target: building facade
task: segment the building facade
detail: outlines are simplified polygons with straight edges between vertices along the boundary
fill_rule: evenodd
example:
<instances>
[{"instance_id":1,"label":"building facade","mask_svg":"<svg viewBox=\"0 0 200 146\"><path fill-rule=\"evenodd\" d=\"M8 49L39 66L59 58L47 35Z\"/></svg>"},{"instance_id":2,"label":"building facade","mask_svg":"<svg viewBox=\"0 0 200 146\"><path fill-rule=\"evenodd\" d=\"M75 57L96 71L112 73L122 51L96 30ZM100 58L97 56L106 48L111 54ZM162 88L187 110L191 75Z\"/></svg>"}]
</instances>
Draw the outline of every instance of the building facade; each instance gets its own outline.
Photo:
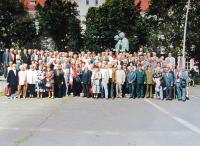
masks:
<instances>
[{"instance_id":1,"label":"building facade","mask_svg":"<svg viewBox=\"0 0 200 146\"><path fill-rule=\"evenodd\" d=\"M96 7L101 5L107 0L73 0L71 1L76 1L78 5L78 10L80 13L80 18L82 21L85 20L85 17L87 13L89 8L92 7ZM35 13L36 9L36 7L38 4L42 6L44 6L45 2L45 0L21 0L23 3L25 7L28 11L30 13ZM151 0L134 0L132 1L136 3L134 4L138 4L138 2L141 2L141 9L144 13L149 7L150 3Z\"/></svg>"},{"instance_id":2,"label":"building facade","mask_svg":"<svg viewBox=\"0 0 200 146\"><path fill-rule=\"evenodd\" d=\"M21 0L23 3L25 7L29 13L35 13L36 9L36 7L38 4L42 6L44 6L45 2L45 0Z\"/></svg>"},{"instance_id":3,"label":"building facade","mask_svg":"<svg viewBox=\"0 0 200 146\"><path fill-rule=\"evenodd\" d=\"M80 20L83 21L85 20L85 15L86 17L89 8L92 7L97 7L101 5L106 1L104 0L75 0L79 7L78 6L78 10L80 15Z\"/></svg>"}]
</instances>

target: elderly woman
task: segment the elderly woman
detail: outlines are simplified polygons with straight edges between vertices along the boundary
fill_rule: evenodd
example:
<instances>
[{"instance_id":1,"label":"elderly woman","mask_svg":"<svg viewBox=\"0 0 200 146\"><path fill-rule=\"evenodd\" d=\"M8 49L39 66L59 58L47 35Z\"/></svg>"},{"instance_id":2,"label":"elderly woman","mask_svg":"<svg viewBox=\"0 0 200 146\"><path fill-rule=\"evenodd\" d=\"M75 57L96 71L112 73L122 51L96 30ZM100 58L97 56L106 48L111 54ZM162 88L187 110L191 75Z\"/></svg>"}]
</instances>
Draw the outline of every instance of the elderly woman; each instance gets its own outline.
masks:
<instances>
[{"instance_id":1,"label":"elderly woman","mask_svg":"<svg viewBox=\"0 0 200 146\"><path fill-rule=\"evenodd\" d=\"M62 67L59 63L56 67L55 74L55 79L54 77L55 81L55 90L57 93L57 95L56 96L60 98L63 96L63 90L64 80L65 82L64 77L64 72L62 71Z\"/></svg>"},{"instance_id":2,"label":"elderly woman","mask_svg":"<svg viewBox=\"0 0 200 146\"><path fill-rule=\"evenodd\" d=\"M25 85L26 87L27 72L26 72L24 67L22 64L20 67L20 70L18 74L19 85L18 88L18 95L20 99L22 95L24 99L26 96L26 89Z\"/></svg>"},{"instance_id":3,"label":"elderly woman","mask_svg":"<svg viewBox=\"0 0 200 146\"><path fill-rule=\"evenodd\" d=\"M36 89L37 94L37 98L43 98L43 94L45 91L45 80L46 76L45 67L41 66L39 66L39 69L37 73Z\"/></svg>"},{"instance_id":4,"label":"elderly woman","mask_svg":"<svg viewBox=\"0 0 200 146\"><path fill-rule=\"evenodd\" d=\"M100 81L102 78L102 77L99 67L95 67L94 71L93 71L91 79L92 81L92 86L94 98L98 98L98 94L100 93Z\"/></svg>"},{"instance_id":5,"label":"elderly woman","mask_svg":"<svg viewBox=\"0 0 200 146\"><path fill-rule=\"evenodd\" d=\"M72 70L71 71L73 79L72 88L73 92L73 96L80 96L80 92L81 84L80 76L79 76L81 71L81 67L80 69L79 64L74 64L76 65L72 66Z\"/></svg>"},{"instance_id":6,"label":"elderly woman","mask_svg":"<svg viewBox=\"0 0 200 146\"><path fill-rule=\"evenodd\" d=\"M18 83L18 73L16 69L16 65L14 63L11 67L10 65L10 70L9 70L7 78L8 88L9 88L11 92L11 96L13 100L14 99L16 98L16 94Z\"/></svg>"},{"instance_id":7,"label":"elderly woman","mask_svg":"<svg viewBox=\"0 0 200 146\"><path fill-rule=\"evenodd\" d=\"M46 85L45 83L46 87L46 88L48 92L48 98L54 98L54 72L52 70L50 65L47 66L46 79Z\"/></svg>"}]
</instances>

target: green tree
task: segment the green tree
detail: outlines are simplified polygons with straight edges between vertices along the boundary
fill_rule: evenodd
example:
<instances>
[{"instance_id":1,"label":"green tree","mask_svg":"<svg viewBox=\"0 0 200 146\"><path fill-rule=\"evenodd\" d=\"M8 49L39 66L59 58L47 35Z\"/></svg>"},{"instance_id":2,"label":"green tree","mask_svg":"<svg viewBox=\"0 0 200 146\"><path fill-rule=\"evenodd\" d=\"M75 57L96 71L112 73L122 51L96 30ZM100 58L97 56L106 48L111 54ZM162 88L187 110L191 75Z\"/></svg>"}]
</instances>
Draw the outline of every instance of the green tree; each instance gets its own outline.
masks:
<instances>
[{"instance_id":1,"label":"green tree","mask_svg":"<svg viewBox=\"0 0 200 146\"><path fill-rule=\"evenodd\" d=\"M35 29L33 20L29 18L27 13L24 8L22 3L20 1L16 0L1 0L0 3L0 41L3 48L3 46L7 47L11 47L14 45L12 44L17 44L21 47L25 45L27 42L31 42L31 41L35 36Z\"/></svg>"},{"instance_id":2,"label":"green tree","mask_svg":"<svg viewBox=\"0 0 200 146\"><path fill-rule=\"evenodd\" d=\"M38 7L39 16L39 20L41 29L40 30L42 33L47 32L49 33L55 42L58 50L69 50L78 51L80 48L82 44L82 40L81 31L80 21L78 18L79 15L77 9L77 3L75 2L59 0L47 0L45 3L44 7Z\"/></svg>"},{"instance_id":3,"label":"green tree","mask_svg":"<svg viewBox=\"0 0 200 146\"><path fill-rule=\"evenodd\" d=\"M197 63L197 64L200 70L200 30L197 28L200 28L200 2L198 1L192 0L189 12L188 25L187 34L186 49L187 53L190 58L194 58Z\"/></svg>"},{"instance_id":4,"label":"green tree","mask_svg":"<svg viewBox=\"0 0 200 146\"><path fill-rule=\"evenodd\" d=\"M90 8L87 14L86 19L85 43L86 48L88 48L92 49L96 51L101 51L101 47L106 48L110 48L114 47L115 42L114 40L114 36L118 34L117 33L118 31L122 31L126 33L126 35L130 42L130 48L132 48L132 52L139 44L144 44L146 40L146 38L141 37L145 35L146 31L144 27L144 22L140 14L140 3L139 5L135 6L133 1L131 0L107 0L102 6Z\"/></svg>"},{"instance_id":5,"label":"green tree","mask_svg":"<svg viewBox=\"0 0 200 146\"><path fill-rule=\"evenodd\" d=\"M166 52L171 52L175 54L176 56L179 51L180 51L184 27L185 14L186 10L184 7L185 7L187 1L185 0L175 0L177 1L169 0L152 0L151 3L149 10L146 17L148 18L149 27L150 33L149 37L148 46L153 48L155 51L160 52L161 47L165 48Z\"/></svg>"},{"instance_id":6,"label":"green tree","mask_svg":"<svg viewBox=\"0 0 200 146\"><path fill-rule=\"evenodd\" d=\"M183 45L182 46L183 39L185 20L186 11L187 7L186 7L188 0L175 0L177 1L169 0L152 0L150 8L147 15L150 31L151 29L148 41L148 46L150 46L153 48L157 48L157 51L160 52L160 46L164 46L166 48L166 52L171 52L175 54L176 55L182 51ZM198 29L200 26L200 3L199 1L191 0L191 3L189 11L188 25L187 29L186 48L187 56L191 58L194 58L197 62L198 63L200 62L200 50L199 52L200 44L200 30ZM160 35L165 37L162 39L158 39ZM199 65L200 68L200 63Z\"/></svg>"}]
</instances>

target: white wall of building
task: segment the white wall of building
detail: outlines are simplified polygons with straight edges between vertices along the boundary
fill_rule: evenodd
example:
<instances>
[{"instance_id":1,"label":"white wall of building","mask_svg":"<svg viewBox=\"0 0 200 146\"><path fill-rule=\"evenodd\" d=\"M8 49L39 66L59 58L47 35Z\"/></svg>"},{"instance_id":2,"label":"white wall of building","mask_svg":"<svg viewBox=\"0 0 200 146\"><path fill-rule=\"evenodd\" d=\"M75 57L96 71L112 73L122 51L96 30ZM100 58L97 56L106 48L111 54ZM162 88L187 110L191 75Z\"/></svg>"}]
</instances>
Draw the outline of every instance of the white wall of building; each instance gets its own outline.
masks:
<instances>
[{"instance_id":1,"label":"white wall of building","mask_svg":"<svg viewBox=\"0 0 200 146\"><path fill-rule=\"evenodd\" d=\"M96 7L101 5L106 1L104 0L73 0L77 2L78 6L78 10L80 13L79 12L80 16L80 19L82 22L85 21L85 17L87 14L89 8L92 7ZM85 27L84 25L83 27Z\"/></svg>"}]
</instances>

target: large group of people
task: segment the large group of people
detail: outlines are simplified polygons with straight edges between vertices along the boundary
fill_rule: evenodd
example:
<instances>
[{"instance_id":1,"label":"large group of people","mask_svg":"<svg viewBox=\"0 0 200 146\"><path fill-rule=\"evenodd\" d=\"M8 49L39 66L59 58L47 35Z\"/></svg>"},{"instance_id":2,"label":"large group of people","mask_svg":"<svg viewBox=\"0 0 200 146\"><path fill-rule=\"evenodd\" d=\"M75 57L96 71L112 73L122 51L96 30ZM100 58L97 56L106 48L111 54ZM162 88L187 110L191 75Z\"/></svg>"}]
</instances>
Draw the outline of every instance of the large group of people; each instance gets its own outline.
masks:
<instances>
[{"instance_id":1,"label":"large group of people","mask_svg":"<svg viewBox=\"0 0 200 146\"><path fill-rule=\"evenodd\" d=\"M170 100L175 99L183 101L186 101L188 97L188 90L189 78L188 71L182 68L176 66L176 60L170 52L167 57L157 55L156 52L140 52L132 54L124 52L117 55L111 51L107 51L97 54L93 52L83 52L79 53L69 52L55 52L33 49L16 50L12 49L5 49L2 61L4 68L4 76L7 80L7 87L10 92L9 97L16 98L42 98L46 97L51 98L59 98L71 95L85 97L91 97L95 99L100 98L110 99L127 97L131 99L138 98L154 98L162 100Z\"/></svg>"}]
</instances>

